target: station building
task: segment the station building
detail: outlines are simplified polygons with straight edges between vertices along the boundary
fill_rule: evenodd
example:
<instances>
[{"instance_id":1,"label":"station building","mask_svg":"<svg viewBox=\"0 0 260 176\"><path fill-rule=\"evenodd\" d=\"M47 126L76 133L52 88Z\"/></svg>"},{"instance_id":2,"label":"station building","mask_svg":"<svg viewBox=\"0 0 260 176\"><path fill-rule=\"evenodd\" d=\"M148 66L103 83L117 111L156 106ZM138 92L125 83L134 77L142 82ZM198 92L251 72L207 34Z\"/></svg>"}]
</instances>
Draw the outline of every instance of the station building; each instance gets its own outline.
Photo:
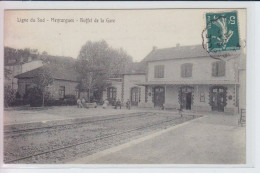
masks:
<instances>
[{"instance_id":1,"label":"station building","mask_svg":"<svg viewBox=\"0 0 260 176\"><path fill-rule=\"evenodd\" d=\"M245 97L246 91L245 82L246 58L243 53L239 57L227 60L218 60L213 58L203 49L201 45L189 46L181 46L177 45L177 47L161 49L154 49L141 61L146 63L146 69L144 73L135 73L123 74L120 85L121 85L121 91L119 86L113 86L113 83L108 89L109 95L116 95L117 89L118 91L117 99L121 96L120 100L124 103L129 99L133 106L168 109L180 109L190 111L213 111L233 113L237 113L241 108L245 109L246 107Z\"/></svg>"}]
</instances>

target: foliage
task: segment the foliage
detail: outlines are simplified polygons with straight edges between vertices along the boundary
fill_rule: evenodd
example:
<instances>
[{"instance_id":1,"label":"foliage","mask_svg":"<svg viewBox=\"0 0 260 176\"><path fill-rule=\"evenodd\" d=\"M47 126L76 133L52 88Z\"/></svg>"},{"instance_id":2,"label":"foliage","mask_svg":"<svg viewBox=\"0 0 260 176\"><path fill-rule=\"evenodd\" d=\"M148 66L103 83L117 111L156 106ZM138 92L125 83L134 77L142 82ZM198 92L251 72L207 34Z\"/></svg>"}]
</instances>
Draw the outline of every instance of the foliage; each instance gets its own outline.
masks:
<instances>
[{"instance_id":1,"label":"foliage","mask_svg":"<svg viewBox=\"0 0 260 176\"><path fill-rule=\"evenodd\" d=\"M39 88L35 87L34 88L30 88L26 93L24 97L27 100L31 107L38 107L42 105L42 92Z\"/></svg>"},{"instance_id":2,"label":"foliage","mask_svg":"<svg viewBox=\"0 0 260 176\"><path fill-rule=\"evenodd\" d=\"M33 79L33 83L37 85L37 86L41 91L45 91L43 90L49 85L53 83L52 71L51 71L50 67L47 66L49 65L46 65L42 67L40 71L39 71L35 74Z\"/></svg>"},{"instance_id":3,"label":"foliage","mask_svg":"<svg viewBox=\"0 0 260 176\"><path fill-rule=\"evenodd\" d=\"M46 92L46 88L53 83L52 71L51 70L47 63L46 65L43 66L34 76L32 81L37 87L41 92L42 95L40 96L45 97L42 100L42 106L44 106L44 103L46 95L44 95L48 92Z\"/></svg>"},{"instance_id":4,"label":"foliage","mask_svg":"<svg viewBox=\"0 0 260 176\"><path fill-rule=\"evenodd\" d=\"M65 97L66 98L57 100L53 99L47 99L45 105L48 106L55 106L70 105L76 105L77 103L76 96L74 95L65 95Z\"/></svg>"},{"instance_id":5,"label":"foliage","mask_svg":"<svg viewBox=\"0 0 260 176\"><path fill-rule=\"evenodd\" d=\"M72 99L76 100L76 96L74 95L72 95L68 94L70 95L65 95L64 99Z\"/></svg>"},{"instance_id":6,"label":"foliage","mask_svg":"<svg viewBox=\"0 0 260 176\"><path fill-rule=\"evenodd\" d=\"M10 63L17 63L26 62L31 58L33 60L39 59L38 58L39 53L37 49L32 49L28 48L22 49L16 49L8 47L4 47L4 58L5 64Z\"/></svg>"},{"instance_id":7,"label":"foliage","mask_svg":"<svg viewBox=\"0 0 260 176\"><path fill-rule=\"evenodd\" d=\"M21 106L29 104L28 103L28 101L27 100L19 99L15 99L11 104L10 106Z\"/></svg>"},{"instance_id":8,"label":"foliage","mask_svg":"<svg viewBox=\"0 0 260 176\"><path fill-rule=\"evenodd\" d=\"M4 75L6 80L11 80L11 77L12 71L6 68L4 68Z\"/></svg>"},{"instance_id":9,"label":"foliage","mask_svg":"<svg viewBox=\"0 0 260 176\"><path fill-rule=\"evenodd\" d=\"M59 100L49 99L51 100L47 100L45 105L48 106L59 106L63 105L63 100Z\"/></svg>"},{"instance_id":10,"label":"foliage","mask_svg":"<svg viewBox=\"0 0 260 176\"><path fill-rule=\"evenodd\" d=\"M5 107L9 107L14 101L15 99L16 91L9 86L4 86L4 105Z\"/></svg>"},{"instance_id":11,"label":"foliage","mask_svg":"<svg viewBox=\"0 0 260 176\"><path fill-rule=\"evenodd\" d=\"M44 100L48 101L52 99L51 94L48 92L46 90L44 94L43 94L41 89L40 89L37 87L33 87L28 90L24 96L24 100L25 102L23 103L27 103L31 105L29 106L36 107L42 106L43 97L44 95Z\"/></svg>"},{"instance_id":12,"label":"foliage","mask_svg":"<svg viewBox=\"0 0 260 176\"><path fill-rule=\"evenodd\" d=\"M18 99L22 98L20 97L22 96L18 93L20 92L16 92L15 98Z\"/></svg>"},{"instance_id":13,"label":"foliage","mask_svg":"<svg viewBox=\"0 0 260 176\"><path fill-rule=\"evenodd\" d=\"M77 104L77 100L75 95L65 95L65 97L62 103L65 105L76 105Z\"/></svg>"},{"instance_id":14,"label":"foliage","mask_svg":"<svg viewBox=\"0 0 260 176\"><path fill-rule=\"evenodd\" d=\"M93 42L89 41L84 45L83 45L81 49L76 63L76 67L78 71L81 75L81 82L78 86L79 90L88 90L90 96L90 93L96 91L98 92L103 91L107 84L106 79L113 77L119 77L121 73L125 71L128 64L132 62L132 58L122 49L113 49L104 41Z\"/></svg>"}]
</instances>

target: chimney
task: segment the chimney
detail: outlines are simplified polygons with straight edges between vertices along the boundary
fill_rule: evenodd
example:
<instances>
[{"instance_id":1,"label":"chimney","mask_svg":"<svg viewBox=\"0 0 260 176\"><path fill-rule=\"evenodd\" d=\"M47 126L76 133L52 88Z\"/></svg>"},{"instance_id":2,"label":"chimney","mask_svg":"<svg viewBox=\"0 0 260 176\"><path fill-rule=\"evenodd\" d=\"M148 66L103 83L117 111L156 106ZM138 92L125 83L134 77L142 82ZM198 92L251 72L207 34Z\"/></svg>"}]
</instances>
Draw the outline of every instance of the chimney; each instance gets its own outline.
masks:
<instances>
[{"instance_id":1,"label":"chimney","mask_svg":"<svg viewBox=\"0 0 260 176\"><path fill-rule=\"evenodd\" d=\"M180 43L177 43L176 46L176 48L179 48L180 47Z\"/></svg>"},{"instance_id":2,"label":"chimney","mask_svg":"<svg viewBox=\"0 0 260 176\"><path fill-rule=\"evenodd\" d=\"M153 46L153 51L157 50L157 47L155 46Z\"/></svg>"}]
</instances>

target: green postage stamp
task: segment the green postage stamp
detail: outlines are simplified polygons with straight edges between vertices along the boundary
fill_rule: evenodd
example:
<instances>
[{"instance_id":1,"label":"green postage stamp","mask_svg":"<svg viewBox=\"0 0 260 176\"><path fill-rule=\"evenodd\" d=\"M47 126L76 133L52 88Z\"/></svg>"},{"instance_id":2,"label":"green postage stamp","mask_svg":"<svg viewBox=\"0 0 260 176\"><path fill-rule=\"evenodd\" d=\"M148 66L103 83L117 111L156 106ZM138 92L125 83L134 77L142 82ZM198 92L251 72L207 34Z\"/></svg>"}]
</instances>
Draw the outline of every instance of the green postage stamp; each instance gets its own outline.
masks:
<instances>
[{"instance_id":1,"label":"green postage stamp","mask_svg":"<svg viewBox=\"0 0 260 176\"><path fill-rule=\"evenodd\" d=\"M213 13L206 13L207 34L208 44L208 52L212 53L215 52L233 51L240 50L239 38L238 27L237 12L235 11L231 11L233 12Z\"/></svg>"}]
</instances>

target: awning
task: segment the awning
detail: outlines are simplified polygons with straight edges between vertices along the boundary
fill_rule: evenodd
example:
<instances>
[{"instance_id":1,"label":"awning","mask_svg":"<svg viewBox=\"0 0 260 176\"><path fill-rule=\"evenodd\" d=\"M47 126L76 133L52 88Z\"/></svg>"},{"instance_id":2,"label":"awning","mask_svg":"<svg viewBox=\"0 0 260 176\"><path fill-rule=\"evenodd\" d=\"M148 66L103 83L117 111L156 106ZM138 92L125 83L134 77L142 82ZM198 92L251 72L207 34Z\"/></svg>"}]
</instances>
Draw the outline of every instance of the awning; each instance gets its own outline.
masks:
<instances>
[{"instance_id":1,"label":"awning","mask_svg":"<svg viewBox=\"0 0 260 176\"><path fill-rule=\"evenodd\" d=\"M144 86L151 85L149 86L158 85L239 85L239 83L234 81L220 80L214 81L216 80L208 80L194 81L190 81L187 80L183 81L154 81L142 82L136 83L137 85Z\"/></svg>"}]
</instances>

